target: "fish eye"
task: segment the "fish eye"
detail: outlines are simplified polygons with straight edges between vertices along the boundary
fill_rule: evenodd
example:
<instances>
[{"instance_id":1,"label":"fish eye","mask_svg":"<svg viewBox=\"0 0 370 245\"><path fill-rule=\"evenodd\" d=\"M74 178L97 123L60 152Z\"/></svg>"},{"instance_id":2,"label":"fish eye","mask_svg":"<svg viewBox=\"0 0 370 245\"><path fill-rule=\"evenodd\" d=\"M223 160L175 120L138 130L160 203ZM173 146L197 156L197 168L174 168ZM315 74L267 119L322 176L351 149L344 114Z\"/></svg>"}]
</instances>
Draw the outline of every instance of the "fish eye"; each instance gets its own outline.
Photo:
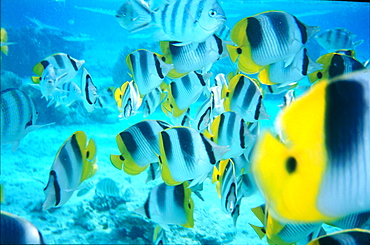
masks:
<instances>
[{"instance_id":1,"label":"fish eye","mask_svg":"<svg viewBox=\"0 0 370 245\"><path fill-rule=\"evenodd\" d=\"M241 48L237 48L237 50L236 50L238 54L242 54L242 49Z\"/></svg>"},{"instance_id":2,"label":"fish eye","mask_svg":"<svg viewBox=\"0 0 370 245\"><path fill-rule=\"evenodd\" d=\"M295 158L291 156L291 157L288 158L286 162L286 169L289 174L293 173L293 171L294 173L297 167L297 162Z\"/></svg>"},{"instance_id":3,"label":"fish eye","mask_svg":"<svg viewBox=\"0 0 370 245\"><path fill-rule=\"evenodd\" d=\"M118 15L115 15L116 18L120 18L122 16Z\"/></svg>"},{"instance_id":4,"label":"fish eye","mask_svg":"<svg viewBox=\"0 0 370 245\"><path fill-rule=\"evenodd\" d=\"M163 61L164 61L165 63L166 59L163 55L162 60Z\"/></svg>"},{"instance_id":5,"label":"fish eye","mask_svg":"<svg viewBox=\"0 0 370 245\"><path fill-rule=\"evenodd\" d=\"M212 10L209 11L209 16L211 17L215 17L217 13L216 11L212 9Z\"/></svg>"},{"instance_id":6,"label":"fish eye","mask_svg":"<svg viewBox=\"0 0 370 245\"><path fill-rule=\"evenodd\" d=\"M320 72L317 73L317 78L321 79L322 77L322 73Z\"/></svg>"},{"instance_id":7,"label":"fish eye","mask_svg":"<svg viewBox=\"0 0 370 245\"><path fill-rule=\"evenodd\" d=\"M121 154L119 157L121 161L125 161L125 159Z\"/></svg>"},{"instance_id":8,"label":"fish eye","mask_svg":"<svg viewBox=\"0 0 370 245\"><path fill-rule=\"evenodd\" d=\"M53 81L52 80L48 80L47 83L53 83Z\"/></svg>"},{"instance_id":9,"label":"fish eye","mask_svg":"<svg viewBox=\"0 0 370 245\"><path fill-rule=\"evenodd\" d=\"M89 158L90 154L88 150L86 153L86 158Z\"/></svg>"},{"instance_id":10,"label":"fish eye","mask_svg":"<svg viewBox=\"0 0 370 245\"><path fill-rule=\"evenodd\" d=\"M190 201L188 204L189 209L193 208L192 207Z\"/></svg>"},{"instance_id":11,"label":"fish eye","mask_svg":"<svg viewBox=\"0 0 370 245\"><path fill-rule=\"evenodd\" d=\"M263 228L260 230L265 234L266 234L266 230Z\"/></svg>"}]
</instances>

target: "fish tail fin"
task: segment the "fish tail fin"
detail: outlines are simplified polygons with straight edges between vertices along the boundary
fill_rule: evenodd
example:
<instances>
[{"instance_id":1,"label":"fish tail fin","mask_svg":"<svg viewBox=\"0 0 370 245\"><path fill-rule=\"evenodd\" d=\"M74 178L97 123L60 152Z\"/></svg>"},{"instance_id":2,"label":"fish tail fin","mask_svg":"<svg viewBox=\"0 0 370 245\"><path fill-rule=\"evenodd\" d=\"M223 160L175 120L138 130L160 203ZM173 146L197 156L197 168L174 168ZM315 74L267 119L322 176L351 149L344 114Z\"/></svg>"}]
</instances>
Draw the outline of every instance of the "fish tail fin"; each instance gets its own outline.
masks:
<instances>
[{"instance_id":1,"label":"fish tail fin","mask_svg":"<svg viewBox=\"0 0 370 245\"><path fill-rule=\"evenodd\" d=\"M136 12L137 16L133 21L129 28L127 29L131 32L136 32L144 29L150 26L153 19L152 16L153 16L153 12L147 4L146 6L143 2L145 1L137 0L131 0L132 5L133 7L133 11Z\"/></svg>"},{"instance_id":2,"label":"fish tail fin","mask_svg":"<svg viewBox=\"0 0 370 245\"><path fill-rule=\"evenodd\" d=\"M249 224L254 230L256 232L260 239L261 239L267 234L264 232L264 228L262 227L256 226L252 224L249 223Z\"/></svg>"},{"instance_id":3,"label":"fish tail fin","mask_svg":"<svg viewBox=\"0 0 370 245\"><path fill-rule=\"evenodd\" d=\"M5 46L1 46L1 52L2 52L6 55L8 55L8 46L7 45Z\"/></svg>"},{"instance_id":4,"label":"fish tail fin","mask_svg":"<svg viewBox=\"0 0 370 245\"><path fill-rule=\"evenodd\" d=\"M258 77L259 82L266 85L272 85L276 84L272 82L269 77L269 66L266 67L266 68L259 72Z\"/></svg>"}]
</instances>

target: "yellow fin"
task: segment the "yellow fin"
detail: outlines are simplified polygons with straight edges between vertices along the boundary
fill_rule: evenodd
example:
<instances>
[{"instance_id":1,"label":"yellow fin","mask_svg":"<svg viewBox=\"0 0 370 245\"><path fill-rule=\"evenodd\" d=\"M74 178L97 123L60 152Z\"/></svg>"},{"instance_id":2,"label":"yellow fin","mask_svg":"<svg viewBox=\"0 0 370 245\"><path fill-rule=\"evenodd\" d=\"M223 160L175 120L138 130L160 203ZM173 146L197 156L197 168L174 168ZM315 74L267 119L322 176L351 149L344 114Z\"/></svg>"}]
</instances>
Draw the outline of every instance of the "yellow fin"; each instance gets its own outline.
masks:
<instances>
[{"instance_id":1,"label":"yellow fin","mask_svg":"<svg viewBox=\"0 0 370 245\"><path fill-rule=\"evenodd\" d=\"M267 66L267 67L263 69L263 70L259 72L258 76L258 80L262 83L266 85L272 85L277 84L272 82L271 81L269 77L269 66Z\"/></svg>"},{"instance_id":2,"label":"yellow fin","mask_svg":"<svg viewBox=\"0 0 370 245\"><path fill-rule=\"evenodd\" d=\"M41 77L32 76L31 79L34 84L40 84L41 78Z\"/></svg>"},{"instance_id":3,"label":"yellow fin","mask_svg":"<svg viewBox=\"0 0 370 245\"><path fill-rule=\"evenodd\" d=\"M2 52L6 55L8 55L8 46L1 46L1 52Z\"/></svg>"},{"instance_id":4,"label":"yellow fin","mask_svg":"<svg viewBox=\"0 0 370 245\"><path fill-rule=\"evenodd\" d=\"M113 166L120 170L123 170L123 163L124 163L122 159L121 160L121 155L115 155L111 154L110 156L110 160Z\"/></svg>"},{"instance_id":5,"label":"yellow fin","mask_svg":"<svg viewBox=\"0 0 370 245\"><path fill-rule=\"evenodd\" d=\"M238 52L238 48L240 48L232 45L227 44L226 47L227 50L229 54L229 56L233 63L234 61L234 64L237 60L240 54Z\"/></svg>"},{"instance_id":6,"label":"yellow fin","mask_svg":"<svg viewBox=\"0 0 370 245\"><path fill-rule=\"evenodd\" d=\"M82 170L80 182L82 182L87 179L95 175L97 168L95 156L96 156L96 148L95 143L91 138L89 141L87 146L86 147L87 138L86 134L82 131L75 132L76 136L76 140L80 143L78 143L81 151L83 155L82 157L83 161L82 166Z\"/></svg>"},{"instance_id":7,"label":"yellow fin","mask_svg":"<svg viewBox=\"0 0 370 245\"><path fill-rule=\"evenodd\" d=\"M255 231L261 240L266 234L265 233L265 231L264 227L255 226L255 225L249 223L249 224Z\"/></svg>"},{"instance_id":8,"label":"yellow fin","mask_svg":"<svg viewBox=\"0 0 370 245\"><path fill-rule=\"evenodd\" d=\"M220 173L217 168L218 167L214 166L212 174L212 183L218 182L220 178Z\"/></svg>"},{"instance_id":9,"label":"yellow fin","mask_svg":"<svg viewBox=\"0 0 370 245\"><path fill-rule=\"evenodd\" d=\"M181 73L177 72L175 68L172 69L168 72L167 77L171 78L172 79L176 79L181 78L187 75L189 73Z\"/></svg>"},{"instance_id":10,"label":"yellow fin","mask_svg":"<svg viewBox=\"0 0 370 245\"><path fill-rule=\"evenodd\" d=\"M252 211L255 215L260 221L264 226L266 225L265 218L266 215L264 205L262 205L251 209Z\"/></svg>"},{"instance_id":11,"label":"yellow fin","mask_svg":"<svg viewBox=\"0 0 370 245\"><path fill-rule=\"evenodd\" d=\"M187 222L181 226L188 228L193 228L194 226L194 219L193 215L194 211L194 203L191 197L191 192L192 194L191 188L188 188L189 186L188 182L186 180L183 184L184 192L184 208L186 212Z\"/></svg>"},{"instance_id":12,"label":"yellow fin","mask_svg":"<svg viewBox=\"0 0 370 245\"><path fill-rule=\"evenodd\" d=\"M41 62L37 63L33 68L33 72L39 76L42 76L43 70L44 72L44 67L41 63Z\"/></svg>"},{"instance_id":13,"label":"yellow fin","mask_svg":"<svg viewBox=\"0 0 370 245\"><path fill-rule=\"evenodd\" d=\"M0 184L0 203L4 203L5 199L4 193L3 184Z\"/></svg>"},{"instance_id":14,"label":"yellow fin","mask_svg":"<svg viewBox=\"0 0 370 245\"><path fill-rule=\"evenodd\" d=\"M167 64L171 64L173 63L172 59L172 55L169 48L169 41L160 41L160 48L163 54L163 55L165 58L164 62Z\"/></svg>"}]
</instances>

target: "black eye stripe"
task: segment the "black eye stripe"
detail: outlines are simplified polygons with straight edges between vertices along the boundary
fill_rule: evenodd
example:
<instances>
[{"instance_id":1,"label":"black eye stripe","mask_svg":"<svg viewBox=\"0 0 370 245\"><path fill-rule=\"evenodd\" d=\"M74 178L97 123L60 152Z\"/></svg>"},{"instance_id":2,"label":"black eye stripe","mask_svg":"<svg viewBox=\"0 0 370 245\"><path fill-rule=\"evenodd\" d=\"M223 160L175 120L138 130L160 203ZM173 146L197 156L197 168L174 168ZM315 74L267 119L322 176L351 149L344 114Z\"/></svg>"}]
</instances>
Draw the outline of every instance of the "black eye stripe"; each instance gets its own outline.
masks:
<instances>
[{"instance_id":1,"label":"black eye stripe","mask_svg":"<svg viewBox=\"0 0 370 245\"><path fill-rule=\"evenodd\" d=\"M297 166L297 162L295 158L291 156L291 157L288 158L286 162L286 169L289 174L294 173L296 170Z\"/></svg>"}]
</instances>

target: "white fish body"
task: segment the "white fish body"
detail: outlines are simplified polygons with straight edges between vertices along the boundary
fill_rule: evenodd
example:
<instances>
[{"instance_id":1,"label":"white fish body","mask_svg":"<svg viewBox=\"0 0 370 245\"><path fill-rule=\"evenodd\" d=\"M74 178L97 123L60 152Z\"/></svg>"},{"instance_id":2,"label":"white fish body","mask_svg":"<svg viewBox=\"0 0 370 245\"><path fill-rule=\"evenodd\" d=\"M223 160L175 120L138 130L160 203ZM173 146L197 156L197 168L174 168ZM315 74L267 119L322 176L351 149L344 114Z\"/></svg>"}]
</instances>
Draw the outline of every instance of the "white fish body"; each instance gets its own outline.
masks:
<instances>
[{"instance_id":1,"label":"white fish body","mask_svg":"<svg viewBox=\"0 0 370 245\"><path fill-rule=\"evenodd\" d=\"M329 51L333 51L341 49L353 49L359 45L363 43L364 40L360 40L355 42L353 40L356 35L352 33L348 30L344 28L335 28L331 29L328 29L321 33L315 36L316 41L325 49Z\"/></svg>"}]
</instances>

